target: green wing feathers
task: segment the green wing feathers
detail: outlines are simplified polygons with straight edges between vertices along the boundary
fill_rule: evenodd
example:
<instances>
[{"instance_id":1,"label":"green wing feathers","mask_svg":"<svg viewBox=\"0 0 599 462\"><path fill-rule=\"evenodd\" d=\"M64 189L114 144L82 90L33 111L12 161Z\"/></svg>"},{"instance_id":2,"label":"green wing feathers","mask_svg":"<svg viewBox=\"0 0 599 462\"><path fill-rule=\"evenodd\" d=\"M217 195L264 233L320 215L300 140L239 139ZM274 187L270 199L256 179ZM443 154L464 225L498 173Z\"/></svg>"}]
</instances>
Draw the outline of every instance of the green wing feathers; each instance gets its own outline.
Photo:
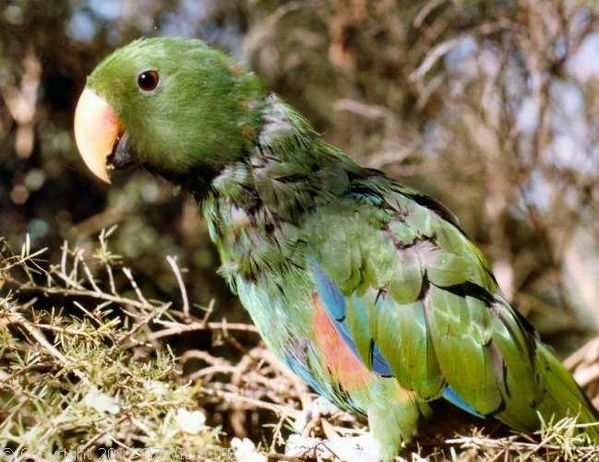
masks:
<instances>
[{"instance_id":1,"label":"green wing feathers","mask_svg":"<svg viewBox=\"0 0 599 462\"><path fill-rule=\"evenodd\" d=\"M388 362L395 376L403 388L415 391L423 400L429 400L440 396L444 383L444 379L441 372L425 316L425 308L422 300L399 305L391 298L386 298L377 304L373 318L373 327L372 331L381 352Z\"/></svg>"},{"instance_id":2,"label":"green wing feathers","mask_svg":"<svg viewBox=\"0 0 599 462\"><path fill-rule=\"evenodd\" d=\"M313 240L319 263L345 296L347 308L347 327L358 353L370 367L373 363L373 344L402 387L413 391L424 401L441 397L447 386L471 409L482 416L493 416L519 431L532 431L539 428L539 414L546 420L578 414L581 422L596 422L595 411L569 373L538 339L532 327L503 297L480 250L467 238L453 218L436 203L420 195L416 201L410 192L381 178L384 186L371 187L372 194L364 194L368 185L362 182L350 208L339 202L329 209L324 208L319 215L327 218L328 229L333 229L334 233ZM599 440L599 428L588 430L588 434ZM317 228L323 224L311 223Z\"/></svg>"}]
</instances>

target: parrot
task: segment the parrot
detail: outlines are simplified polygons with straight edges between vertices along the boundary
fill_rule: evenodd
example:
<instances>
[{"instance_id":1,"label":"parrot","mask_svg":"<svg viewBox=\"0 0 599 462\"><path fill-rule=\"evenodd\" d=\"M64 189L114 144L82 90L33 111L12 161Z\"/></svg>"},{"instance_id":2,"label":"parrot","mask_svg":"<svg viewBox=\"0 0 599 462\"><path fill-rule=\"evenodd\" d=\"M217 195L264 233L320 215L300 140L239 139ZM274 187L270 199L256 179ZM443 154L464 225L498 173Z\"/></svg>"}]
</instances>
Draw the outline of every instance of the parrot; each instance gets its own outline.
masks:
<instances>
[{"instance_id":1,"label":"parrot","mask_svg":"<svg viewBox=\"0 0 599 462\"><path fill-rule=\"evenodd\" d=\"M107 183L116 170L140 167L190 192L202 212L222 263L218 270L247 311L266 345L285 366L323 397L343 409L365 416L378 460L392 460L417 433L419 421L430 417L432 401L443 400L479 419L497 419L518 432L535 432L545 422L570 416L577 418L592 442L599 443L598 413L571 375L528 322L504 296L482 252L467 236L454 214L438 201L390 178L380 171L363 167L323 138L300 113L266 88L257 75L226 54L197 39L162 37L138 39L112 52L89 75L74 112L74 132L77 148L89 170Z\"/></svg>"}]
</instances>

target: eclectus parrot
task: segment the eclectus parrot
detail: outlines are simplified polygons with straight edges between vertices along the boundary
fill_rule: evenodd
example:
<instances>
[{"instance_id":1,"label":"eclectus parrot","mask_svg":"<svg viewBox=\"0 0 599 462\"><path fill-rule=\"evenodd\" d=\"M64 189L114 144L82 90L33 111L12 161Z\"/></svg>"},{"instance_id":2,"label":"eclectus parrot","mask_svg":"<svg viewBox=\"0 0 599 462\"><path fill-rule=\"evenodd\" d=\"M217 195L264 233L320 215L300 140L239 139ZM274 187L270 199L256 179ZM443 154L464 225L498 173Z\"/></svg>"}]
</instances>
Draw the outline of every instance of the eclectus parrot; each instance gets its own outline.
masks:
<instances>
[{"instance_id":1,"label":"eclectus parrot","mask_svg":"<svg viewBox=\"0 0 599 462\"><path fill-rule=\"evenodd\" d=\"M596 423L598 414L570 374L538 337L533 328L504 297L481 251L470 241L451 212L435 200L386 177L382 172L361 167L340 150L326 142L299 113L275 95L266 93L257 76L202 41L177 38L139 39L107 56L89 76L75 113L75 138L82 157L95 175L108 182L111 171L133 163L188 189L198 201L222 260L220 271L251 316L264 341L277 357L316 391L340 407L367 415L372 438L383 461L394 458L403 442L413 438L419 418L430 411L427 403L441 398L482 419L495 418L521 432L537 431L541 421L577 415L580 423ZM585 431L599 443L599 426L588 426Z\"/></svg>"}]
</instances>

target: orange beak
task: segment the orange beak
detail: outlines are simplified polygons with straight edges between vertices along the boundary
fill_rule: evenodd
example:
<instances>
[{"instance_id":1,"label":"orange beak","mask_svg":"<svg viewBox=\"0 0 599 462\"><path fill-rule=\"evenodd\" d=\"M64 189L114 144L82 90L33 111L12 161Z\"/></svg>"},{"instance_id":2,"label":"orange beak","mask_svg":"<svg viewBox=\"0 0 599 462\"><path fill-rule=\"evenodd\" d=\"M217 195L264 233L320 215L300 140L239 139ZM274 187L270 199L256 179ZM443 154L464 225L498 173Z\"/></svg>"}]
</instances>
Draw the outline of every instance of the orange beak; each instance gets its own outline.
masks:
<instances>
[{"instance_id":1,"label":"orange beak","mask_svg":"<svg viewBox=\"0 0 599 462\"><path fill-rule=\"evenodd\" d=\"M92 173L105 182L110 183L109 172L110 167L108 159L123 132L123 125L110 105L101 97L89 88L85 88L80 97L75 111L74 126L75 139L79 151L85 163Z\"/></svg>"}]
</instances>

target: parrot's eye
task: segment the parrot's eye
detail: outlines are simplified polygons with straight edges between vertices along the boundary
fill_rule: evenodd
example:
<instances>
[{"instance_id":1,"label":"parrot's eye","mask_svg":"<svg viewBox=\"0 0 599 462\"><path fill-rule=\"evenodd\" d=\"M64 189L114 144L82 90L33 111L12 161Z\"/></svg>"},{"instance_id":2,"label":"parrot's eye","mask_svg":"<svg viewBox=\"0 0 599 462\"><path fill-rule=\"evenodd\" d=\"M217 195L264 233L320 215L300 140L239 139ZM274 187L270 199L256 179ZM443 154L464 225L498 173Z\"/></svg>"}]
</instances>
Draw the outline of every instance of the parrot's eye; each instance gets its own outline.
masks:
<instances>
[{"instance_id":1,"label":"parrot's eye","mask_svg":"<svg viewBox=\"0 0 599 462\"><path fill-rule=\"evenodd\" d=\"M159 75L157 71L153 70L149 70L143 72L139 74L137 81L138 87L143 91L148 92L152 91L157 87L159 80Z\"/></svg>"}]
</instances>

